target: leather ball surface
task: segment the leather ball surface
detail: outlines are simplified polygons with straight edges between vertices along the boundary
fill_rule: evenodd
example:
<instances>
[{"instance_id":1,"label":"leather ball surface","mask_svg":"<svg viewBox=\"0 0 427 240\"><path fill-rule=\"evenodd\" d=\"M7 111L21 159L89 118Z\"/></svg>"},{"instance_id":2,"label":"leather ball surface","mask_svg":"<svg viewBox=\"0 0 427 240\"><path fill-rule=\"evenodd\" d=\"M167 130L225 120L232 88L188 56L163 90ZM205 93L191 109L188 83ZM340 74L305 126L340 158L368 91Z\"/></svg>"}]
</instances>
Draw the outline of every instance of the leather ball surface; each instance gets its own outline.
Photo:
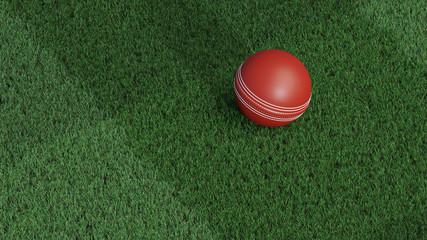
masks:
<instances>
[{"instance_id":1,"label":"leather ball surface","mask_svg":"<svg viewBox=\"0 0 427 240\"><path fill-rule=\"evenodd\" d=\"M268 127L276 127L285 125L291 123L301 116L310 104L312 88L309 73L301 61L291 54L281 50L264 50L253 55L246 60L238 69L235 76L234 87L234 93L238 106L245 116L257 124Z\"/></svg>"}]
</instances>

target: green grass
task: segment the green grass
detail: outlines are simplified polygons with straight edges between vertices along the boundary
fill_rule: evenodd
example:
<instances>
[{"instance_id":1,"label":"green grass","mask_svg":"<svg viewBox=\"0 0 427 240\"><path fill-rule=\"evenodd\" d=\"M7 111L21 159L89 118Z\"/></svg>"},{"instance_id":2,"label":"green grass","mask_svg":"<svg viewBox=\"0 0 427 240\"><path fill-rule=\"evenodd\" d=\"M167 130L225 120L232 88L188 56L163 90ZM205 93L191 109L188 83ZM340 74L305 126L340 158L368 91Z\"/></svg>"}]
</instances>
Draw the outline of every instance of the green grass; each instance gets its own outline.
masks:
<instances>
[{"instance_id":1,"label":"green grass","mask_svg":"<svg viewBox=\"0 0 427 240\"><path fill-rule=\"evenodd\" d=\"M90 237L133 238L144 236L148 238L189 238L348 239L423 239L426 234L427 166L423 152L426 152L425 89L427 73L426 64L426 3L422 1L379 1L346 3L331 1L304 1L285 2L265 1L261 3L224 1L191 3L168 1L145 3L141 1L123 1L118 4L103 2L11 1L0 3L0 159L4 159L0 167L0 235L11 238L31 238L35 236L58 238ZM270 48L282 49L295 55L305 64L312 78L313 96L310 107L302 117L290 125L279 128L265 128L253 124L240 113L233 99L232 84L236 68L253 53Z\"/></svg>"},{"instance_id":2,"label":"green grass","mask_svg":"<svg viewBox=\"0 0 427 240\"><path fill-rule=\"evenodd\" d=\"M106 112L93 105L94 98L77 87L77 79L67 75L63 65L58 62L49 51L41 48L31 40L32 35L26 30L23 22L3 12L0 16L0 22L5 24L0 26L0 49L2 62L0 66L1 80L0 94L2 103L0 110L0 156L2 160L0 176L0 238L21 239L51 238L58 239L82 237L136 239L143 237L158 239L175 238L200 238L209 239L212 235L205 222L174 198L177 190L169 184L158 179L159 173L147 159L136 157L132 149L125 144L127 137L125 131L111 120L106 119Z\"/></svg>"}]
</instances>

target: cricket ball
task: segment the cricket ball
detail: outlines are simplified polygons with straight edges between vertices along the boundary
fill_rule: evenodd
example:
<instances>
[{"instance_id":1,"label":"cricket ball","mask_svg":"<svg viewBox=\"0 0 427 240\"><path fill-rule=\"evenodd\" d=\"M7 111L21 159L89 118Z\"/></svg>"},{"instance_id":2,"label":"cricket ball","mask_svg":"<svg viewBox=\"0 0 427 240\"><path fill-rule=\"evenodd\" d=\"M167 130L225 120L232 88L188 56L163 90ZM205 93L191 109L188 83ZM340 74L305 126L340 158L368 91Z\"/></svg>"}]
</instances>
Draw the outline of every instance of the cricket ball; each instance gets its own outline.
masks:
<instances>
[{"instance_id":1,"label":"cricket ball","mask_svg":"<svg viewBox=\"0 0 427 240\"><path fill-rule=\"evenodd\" d=\"M240 65L235 75L234 88L234 95L238 105L243 114L252 121L260 125L268 127L277 127L289 124L299 118L308 107L310 103L312 87L309 73L301 61L291 54L281 50L264 50L251 56Z\"/></svg>"}]
</instances>

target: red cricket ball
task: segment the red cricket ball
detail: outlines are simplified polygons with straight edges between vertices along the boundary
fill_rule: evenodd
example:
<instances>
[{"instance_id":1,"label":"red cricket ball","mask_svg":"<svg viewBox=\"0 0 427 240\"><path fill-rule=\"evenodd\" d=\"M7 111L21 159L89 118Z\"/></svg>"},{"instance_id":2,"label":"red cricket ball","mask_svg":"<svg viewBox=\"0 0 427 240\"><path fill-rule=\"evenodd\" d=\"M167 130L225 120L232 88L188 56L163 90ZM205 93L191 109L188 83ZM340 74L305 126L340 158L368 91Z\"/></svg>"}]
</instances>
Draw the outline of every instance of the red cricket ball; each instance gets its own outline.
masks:
<instances>
[{"instance_id":1,"label":"red cricket ball","mask_svg":"<svg viewBox=\"0 0 427 240\"><path fill-rule=\"evenodd\" d=\"M246 60L238 69L235 76L234 87L234 92L235 98L240 109L244 115L257 124L268 127L276 127L288 124L300 117L308 107L310 102L312 88L309 73L301 61L291 54L280 50L264 50L253 55Z\"/></svg>"}]
</instances>

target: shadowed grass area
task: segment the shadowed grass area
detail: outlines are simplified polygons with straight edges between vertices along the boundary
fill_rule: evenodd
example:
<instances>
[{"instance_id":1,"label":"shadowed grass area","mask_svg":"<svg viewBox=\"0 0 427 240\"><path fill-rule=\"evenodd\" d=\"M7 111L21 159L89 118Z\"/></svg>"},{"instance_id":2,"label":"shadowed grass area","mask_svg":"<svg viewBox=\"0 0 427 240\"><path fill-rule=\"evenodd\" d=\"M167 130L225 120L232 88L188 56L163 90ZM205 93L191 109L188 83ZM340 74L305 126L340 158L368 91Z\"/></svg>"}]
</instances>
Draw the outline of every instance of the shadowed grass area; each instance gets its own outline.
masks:
<instances>
[{"instance_id":1,"label":"shadowed grass area","mask_svg":"<svg viewBox=\"0 0 427 240\"><path fill-rule=\"evenodd\" d=\"M427 41L425 41L427 34L426 24L425 20L427 17L427 3L424 1L416 1L412 0L405 4L397 4L393 1L372 1L361 8L361 14L365 14L367 18L375 22L376 26L385 29L392 30L394 38L399 39L399 49L396 49L398 54L402 54L411 61L418 62L421 66L426 64L427 52L422 50L427 48Z\"/></svg>"},{"instance_id":2,"label":"shadowed grass area","mask_svg":"<svg viewBox=\"0 0 427 240\"><path fill-rule=\"evenodd\" d=\"M5 239L57 239L90 238L138 239L142 238L155 239L211 239L213 235L200 217L176 200L177 190L165 181L159 181L158 172L145 157L136 157L132 148L125 144L127 137L124 130L106 117L105 112L94 105L92 96L75 86L76 79L66 75L64 68L45 48L41 47L32 40L33 33L26 30L23 22L1 10L0 15L0 155L0 238ZM0 9L4 8L4 3L0 3Z\"/></svg>"},{"instance_id":3,"label":"shadowed grass area","mask_svg":"<svg viewBox=\"0 0 427 240\"><path fill-rule=\"evenodd\" d=\"M424 34L413 30L426 25L425 14L417 2L405 2L411 21L419 21L407 30L396 22L391 29L385 28L384 23L370 18L369 9L373 6L383 9L382 5L325 1L300 1L284 2L266 1L259 3L218 1L212 4L206 2L190 3L164 1L149 3L127 1L117 4L95 1L83 4L76 1L62 3L25 1L13 3L7 11L18 14L36 32L34 39L54 52L66 68L66 73L79 79L80 87L95 96L95 105L113 118L117 125L126 128L126 144L135 148L134 156L147 158L161 174L160 178L172 184L177 190L177 197L182 203L211 224L211 229L224 238L348 238L354 236L362 238L422 238L425 234L426 164L422 157L425 150L425 66L421 57L412 54L419 51ZM267 48L278 48L292 53L306 65L314 83L312 104L302 118L288 126L275 129L263 128L249 122L238 110L232 95L232 83L235 70L251 54ZM413 37L400 38L402 32L393 29L412 32ZM405 52L404 45L414 50Z\"/></svg>"}]
</instances>

